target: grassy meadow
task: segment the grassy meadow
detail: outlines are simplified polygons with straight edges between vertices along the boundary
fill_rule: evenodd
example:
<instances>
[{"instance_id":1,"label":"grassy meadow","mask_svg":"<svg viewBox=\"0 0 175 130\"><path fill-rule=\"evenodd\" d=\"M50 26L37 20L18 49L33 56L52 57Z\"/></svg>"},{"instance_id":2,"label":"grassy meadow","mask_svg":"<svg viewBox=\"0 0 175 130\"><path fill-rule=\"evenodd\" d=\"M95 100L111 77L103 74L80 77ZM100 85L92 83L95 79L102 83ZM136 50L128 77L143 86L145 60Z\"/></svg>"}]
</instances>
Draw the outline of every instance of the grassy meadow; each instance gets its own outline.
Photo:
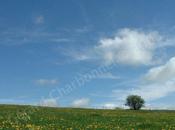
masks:
<instances>
[{"instance_id":1,"label":"grassy meadow","mask_svg":"<svg viewBox=\"0 0 175 130\"><path fill-rule=\"evenodd\" d=\"M86 109L64 108L54 108L38 107L26 106L4 105L0 105L0 130L175 130L175 111L150 111L142 110L138 111L126 110L104 110Z\"/></svg>"}]
</instances>

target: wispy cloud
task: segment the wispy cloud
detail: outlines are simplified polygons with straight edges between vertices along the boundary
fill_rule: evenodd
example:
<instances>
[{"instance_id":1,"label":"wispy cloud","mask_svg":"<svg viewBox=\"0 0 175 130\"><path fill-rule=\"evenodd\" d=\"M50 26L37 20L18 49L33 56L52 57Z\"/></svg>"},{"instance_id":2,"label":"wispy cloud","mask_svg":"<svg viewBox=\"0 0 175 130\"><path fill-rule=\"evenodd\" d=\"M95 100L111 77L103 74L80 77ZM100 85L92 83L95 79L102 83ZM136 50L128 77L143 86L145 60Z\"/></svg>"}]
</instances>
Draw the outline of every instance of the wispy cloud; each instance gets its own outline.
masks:
<instances>
[{"instance_id":1,"label":"wispy cloud","mask_svg":"<svg viewBox=\"0 0 175 130\"><path fill-rule=\"evenodd\" d=\"M5 104L3 103L7 104L6 103L12 104L16 103L23 104L27 104L26 101L26 99L29 97L27 96L19 96L15 97L3 98L0 98L0 103Z\"/></svg>"},{"instance_id":2,"label":"wispy cloud","mask_svg":"<svg viewBox=\"0 0 175 130\"><path fill-rule=\"evenodd\" d=\"M38 15L40 16L35 17L34 22L36 24L40 24L44 23L44 16L42 15Z\"/></svg>"},{"instance_id":3,"label":"wispy cloud","mask_svg":"<svg viewBox=\"0 0 175 130\"><path fill-rule=\"evenodd\" d=\"M35 80L35 83L39 85L45 86L46 85L55 85L59 83L60 82L56 79L37 79L39 80Z\"/></svg>"},{"instance_id":4,"label":"wispy cloud","mask_svg":"<svg viewBox=\"0 0 175 130\"><path fill-rule=\"evenodd\" d=\"M44 29L45 28L40 28L34 27L36 28L29 28L31 29L23 28L11 28L4 31L0 31L0 45L15 45L32 44L42 44L46 43L51 45L51 43L60 43L71 42L74 40L71 38L60 34L65 32L58 31L54 31L50 32Z\"/></svg>"},{"instance_id":5,"label":"wispy cloud","mask_svg":"<svg viewBox=\"0 0 175 130\"><path fill-rule=\"evenodd\" d=\"M63 55L68 57L72 59L72 60L81 61L85 61L92 58L90 56L89 54L90 54L86 48L81 48L81 50L75 50L71 48L67 49L68 48L59 48L59 51L61 51Z\"/></svg>"},{"instance_id":6,"label":"wispy cloud","mask_svg":"<svg viewBox=\"0 0 175 130\"><path fill-rule=\"evenodd\" d=\"M120 77L112 74L113 73L108 72L106 73L104 73L97 76L96 78L103 79L120 79Z\"/></svg>"},{"instance_id":7,"label":"wispy cloud","mask_svg":"<svg viewBox=\"0 0 175 130\"><path fill-rule=\"evenodd\" d=\"M11 29L9 30L4 31L6 32L1 32L0 35L0 39L1 43L0 44L7 45L19 45L26 44L30 43L30 44L38 42L36 43L44 43L50 41L52 41L53 38L58 38L59 33L52 33L46 32L42 30L34 30L18 29Z\"/></svg>"},{"instance_id":8,"label":"wispy cloud","mask_svg":"<svg viewBox=\"0 0 175 130\"><path fill-rule=\"evenodd\" d=\"M73 40L66 38L54 38L56 39L52 39L52 41L57 42L69 42Z\"/></svg>"}]
</instances>

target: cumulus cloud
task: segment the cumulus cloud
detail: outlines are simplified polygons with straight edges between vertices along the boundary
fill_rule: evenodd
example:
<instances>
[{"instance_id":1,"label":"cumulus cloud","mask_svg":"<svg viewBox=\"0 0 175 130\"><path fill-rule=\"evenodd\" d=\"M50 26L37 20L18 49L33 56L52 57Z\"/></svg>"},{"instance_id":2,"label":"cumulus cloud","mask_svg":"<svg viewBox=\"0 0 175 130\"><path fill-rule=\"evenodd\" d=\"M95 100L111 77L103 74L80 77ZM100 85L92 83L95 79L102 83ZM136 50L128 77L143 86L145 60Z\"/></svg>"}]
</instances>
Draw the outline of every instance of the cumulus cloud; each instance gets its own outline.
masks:
<instances>
[{"instance_id":1,"label":"cumulus cloud","mask_svg":"<svg viewBox=\"0 0 175 130\"><path fill-rule=\"evenodd\" d=\"M56 99L50 98L48 99L42 99L39 104L41 106L54 107L58 107L58 104Z\"/></svg>"},{"instance_id":2,"label":"cumulus cloud","mask_svg":"<svg viewBox=\"0 0 175 130\"><path fill-rule=\"evenodd\" d=\"M90 101L88 98L82 98L80 99L75 100L72 102L72 106L75 107L87 107L89 105Z\"/></svg>"},{"instance_id":3,"label":"cumulus cloud","mask_svg":"<svg viewBox=\"0 0 175 130\"><path fill-rule=\"evenodd\" d=\"M58 84L58 80L56 79L39 79L35 81L37 83L35 84L42 85L54 85Z\"/></svg>"},{"instance_id":4,"label":"cumulus cloud","mask_svg":"<svg viewBox=\"0 0 175 130\"><path fill-rule=\"evenodd\" d=\"M106 62L104 63L110 64L114 62L131 65L146 65L151 64L152 61L153 63L154 53L155 48L156 50L156 45L162 38L159 34L158 32L154 31L150 32L146 32L135 29L124 28L126 29L122 29L113 37L115 38L105 38L100 40L99 45L98 44L95 48L95 50L98 56L99 56Z\"/></svg>"}]
</instances>

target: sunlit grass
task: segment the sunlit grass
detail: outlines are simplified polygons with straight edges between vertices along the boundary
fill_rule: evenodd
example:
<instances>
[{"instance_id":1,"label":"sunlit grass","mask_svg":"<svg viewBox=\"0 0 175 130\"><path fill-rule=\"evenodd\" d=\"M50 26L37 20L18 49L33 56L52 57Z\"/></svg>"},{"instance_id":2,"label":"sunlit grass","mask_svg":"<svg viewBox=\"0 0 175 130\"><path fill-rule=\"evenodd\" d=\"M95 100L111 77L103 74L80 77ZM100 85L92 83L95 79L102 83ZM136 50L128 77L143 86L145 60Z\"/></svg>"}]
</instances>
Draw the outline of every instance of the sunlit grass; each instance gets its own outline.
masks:
<instances>
[{"instance_id":1,"label":"sunlit grass","mask_svg":"<svg viewBox=\"0 0 175 130\"><path fill-rule=\"evenodd\" d=\"M60 108L48 108L25 106L18 106L0 105L0 129L3 130L80 130L78 129L85 130L83 129L90 130L95 130L93 129L102 130L140 130L144 129L151 130L175 130L175 111L146 111L116 110L105 110L83 109Z\"/></svg>"}]
</instances>

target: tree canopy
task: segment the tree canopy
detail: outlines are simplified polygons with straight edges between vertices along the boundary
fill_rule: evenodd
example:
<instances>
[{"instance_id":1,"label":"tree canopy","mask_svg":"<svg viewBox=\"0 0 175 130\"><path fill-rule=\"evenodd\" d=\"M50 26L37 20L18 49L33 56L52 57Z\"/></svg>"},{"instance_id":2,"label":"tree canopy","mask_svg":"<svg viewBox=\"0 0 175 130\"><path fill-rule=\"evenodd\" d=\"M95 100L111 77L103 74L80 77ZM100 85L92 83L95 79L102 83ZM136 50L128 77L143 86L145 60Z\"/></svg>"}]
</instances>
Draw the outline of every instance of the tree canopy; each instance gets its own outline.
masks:
<instances>
[{"instance_id":1,"label":"tree canopy","mask_svg":"<svg viewBox=\"0 0 175 130\"><path fill-rule=\"evenodd\" d=\"M129 107L130 107L130 109L134 110L138 110L142 108L143 107L145 102L143 98L141 96L135 95L129 95L126 99L126 104L125 105Z\"/></svg>"}]
</instances>

